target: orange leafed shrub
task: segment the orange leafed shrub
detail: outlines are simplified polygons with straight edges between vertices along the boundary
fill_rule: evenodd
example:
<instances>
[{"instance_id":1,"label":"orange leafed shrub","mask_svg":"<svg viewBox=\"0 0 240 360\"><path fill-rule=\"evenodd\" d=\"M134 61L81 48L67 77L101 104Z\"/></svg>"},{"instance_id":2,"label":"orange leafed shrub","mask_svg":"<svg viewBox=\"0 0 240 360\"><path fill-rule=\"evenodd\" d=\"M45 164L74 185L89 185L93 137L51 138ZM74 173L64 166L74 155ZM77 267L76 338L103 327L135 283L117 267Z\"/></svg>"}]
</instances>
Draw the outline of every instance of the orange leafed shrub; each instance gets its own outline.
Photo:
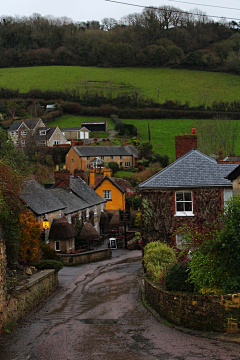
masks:
<instances>
[{"instance_id":1,"label":"orange leafed shrub","mask_svg":"<svg viewBox=\"0 0 240 360\"><path fill-rule=\"evenodd\" d=\"M21 238L21 242L18 257L19 255L19 260L25 264L30 264L34 263L37 259L38 254L40 246L39 239L41 232L41 227L39 223L38 223L31 212L29 212L25 214L21 214L20 223Z\"/></svg>"}]
</instances>

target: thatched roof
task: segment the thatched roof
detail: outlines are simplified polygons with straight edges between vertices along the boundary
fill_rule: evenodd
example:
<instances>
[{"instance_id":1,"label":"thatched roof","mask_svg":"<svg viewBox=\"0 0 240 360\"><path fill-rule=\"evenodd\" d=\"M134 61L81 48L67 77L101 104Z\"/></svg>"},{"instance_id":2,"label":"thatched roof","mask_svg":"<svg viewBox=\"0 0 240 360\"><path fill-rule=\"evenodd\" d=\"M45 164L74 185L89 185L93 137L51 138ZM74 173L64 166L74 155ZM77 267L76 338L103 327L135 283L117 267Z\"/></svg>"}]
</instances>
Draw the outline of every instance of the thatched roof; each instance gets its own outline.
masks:
<instances>
[{"instance_id":1,"label":"thatched roof","mask_svg":"<svg viewBox=\"0 0 240 360\"><path fill-rule=\"evenodd\" d=\"M49 239L54 240L64 240L72 238L76 236L78 234L77 233L73 225L69 224L66 219L54 219L52 223L49 235Z\"/></svg>"},{"instance_id":2,"label":"thatched roof","mask_svg":"<svg viewBox=\"0 0 240 360\"><path fill-rule=\"evenodd\" d=\"M83 240L94 240L99 238L100 236L96 229L94 227L90 222L87 222L82 229L80 235L80 239Z\"/></svg>"},{"instance_id":3,"label":"thatched roof","mask_svg":"<svg viewBox=\"0 0 240 360\"><path fill-rule=\"evenodd\" d=\"M123 226L123 223L119 221L119 211L116 211L113 215L110 221L109 226L111 228L115 228Z\"/></svg>"}]
</instances>

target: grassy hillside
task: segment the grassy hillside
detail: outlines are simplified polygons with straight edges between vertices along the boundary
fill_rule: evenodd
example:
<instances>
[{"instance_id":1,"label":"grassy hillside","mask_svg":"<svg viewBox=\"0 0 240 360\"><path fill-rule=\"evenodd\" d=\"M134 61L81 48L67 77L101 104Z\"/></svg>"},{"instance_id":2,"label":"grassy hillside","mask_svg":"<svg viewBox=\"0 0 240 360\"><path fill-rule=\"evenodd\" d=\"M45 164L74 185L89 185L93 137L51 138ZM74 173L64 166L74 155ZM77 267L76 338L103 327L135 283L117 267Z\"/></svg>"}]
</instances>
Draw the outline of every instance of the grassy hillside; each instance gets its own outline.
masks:
<instances>
[{"instance_id":1,"label":"grassy hillside","mask_svg":"<svg viewBox=\"0 0 240 360\"><path fill-rule=\"evenodd\" d=\"M42 67L6 68L0 68L0 87L5 87L14 89L18 88L21 92L25 92L33 88L38 88L43 90L52 89L62 89L76 87L80 87L82 92L88 89L100 88L104 91L114 95L120 92L130 92L135 89L139 89L141 94L164 103L165 99L178 100L183 103L188 100L191 105L199 105L204 98L207 103L217 100L231 101L239 100L240 90L240 76L224 73L218 73L162 68L107 68L59 66Z\"/></svg>"},{"instance_id":2,"label":"grassy hillside","mask_svg":"<svg viewBox=\"0 0 240 360\"><path fill-rule=\"evenodd\" d=\"M114 129L114 125L113 121L109 118L95 117L91 117L67 115L64 115L48 123L49 126L59 126L60 128L71 127L77 127L81 126L82 122L98 122L107 121L107 128L108 130L112 130Z\"/></svg>"}]
</instances>

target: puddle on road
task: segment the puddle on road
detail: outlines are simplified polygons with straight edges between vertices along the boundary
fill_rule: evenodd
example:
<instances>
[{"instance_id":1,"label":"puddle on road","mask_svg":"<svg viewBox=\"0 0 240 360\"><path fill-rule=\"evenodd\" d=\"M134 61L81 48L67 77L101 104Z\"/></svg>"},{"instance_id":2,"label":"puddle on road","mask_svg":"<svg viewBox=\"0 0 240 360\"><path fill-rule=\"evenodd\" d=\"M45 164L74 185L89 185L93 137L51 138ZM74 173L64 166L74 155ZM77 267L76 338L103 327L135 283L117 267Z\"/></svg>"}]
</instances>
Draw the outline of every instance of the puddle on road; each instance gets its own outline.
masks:
<instances>
[{"instance_id":1,"label":"puddle on road","mask_svg":"<svg viewBox=\"0 0 240 360\"><path fill-rule=\"evenodd\" d=\"M118 320L116 319L75 319L78 321L83 324L87 324L100 325L109 325L118 324Z\"/></svg>"}]
</instances>

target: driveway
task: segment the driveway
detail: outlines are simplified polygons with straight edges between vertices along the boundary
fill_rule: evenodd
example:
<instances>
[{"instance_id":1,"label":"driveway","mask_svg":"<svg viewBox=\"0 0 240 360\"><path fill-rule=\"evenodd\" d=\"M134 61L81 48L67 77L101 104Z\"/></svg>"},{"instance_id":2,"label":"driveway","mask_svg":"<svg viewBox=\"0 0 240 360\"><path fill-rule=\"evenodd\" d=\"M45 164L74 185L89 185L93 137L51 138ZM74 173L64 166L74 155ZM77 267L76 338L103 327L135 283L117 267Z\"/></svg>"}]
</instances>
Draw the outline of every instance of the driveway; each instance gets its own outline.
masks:
<instances>
[{"instance_id":1,"label":"driveway","mask_svg":"<svg viewBox=\"0 0 240 360\"><path fill-rule=\"evenodd\" d=\"M64 267L59 273L59 289L19 322L19 326L10 335L4 334L0 344L0 360L74 360L78 359L89 360L93 359L104 360L151 360L155 359L168 360L176 359L181 360L205 359L212 360L233 360L240 359L240 343L221 341L214 333L210 339L205 337L200 333L188 331L181 331L158 320L142 305L139 299L139 293L142 273L141 262L141 251L113 250L113 258L105 261L74 267Z\"/></svg>"}]
</instances>

